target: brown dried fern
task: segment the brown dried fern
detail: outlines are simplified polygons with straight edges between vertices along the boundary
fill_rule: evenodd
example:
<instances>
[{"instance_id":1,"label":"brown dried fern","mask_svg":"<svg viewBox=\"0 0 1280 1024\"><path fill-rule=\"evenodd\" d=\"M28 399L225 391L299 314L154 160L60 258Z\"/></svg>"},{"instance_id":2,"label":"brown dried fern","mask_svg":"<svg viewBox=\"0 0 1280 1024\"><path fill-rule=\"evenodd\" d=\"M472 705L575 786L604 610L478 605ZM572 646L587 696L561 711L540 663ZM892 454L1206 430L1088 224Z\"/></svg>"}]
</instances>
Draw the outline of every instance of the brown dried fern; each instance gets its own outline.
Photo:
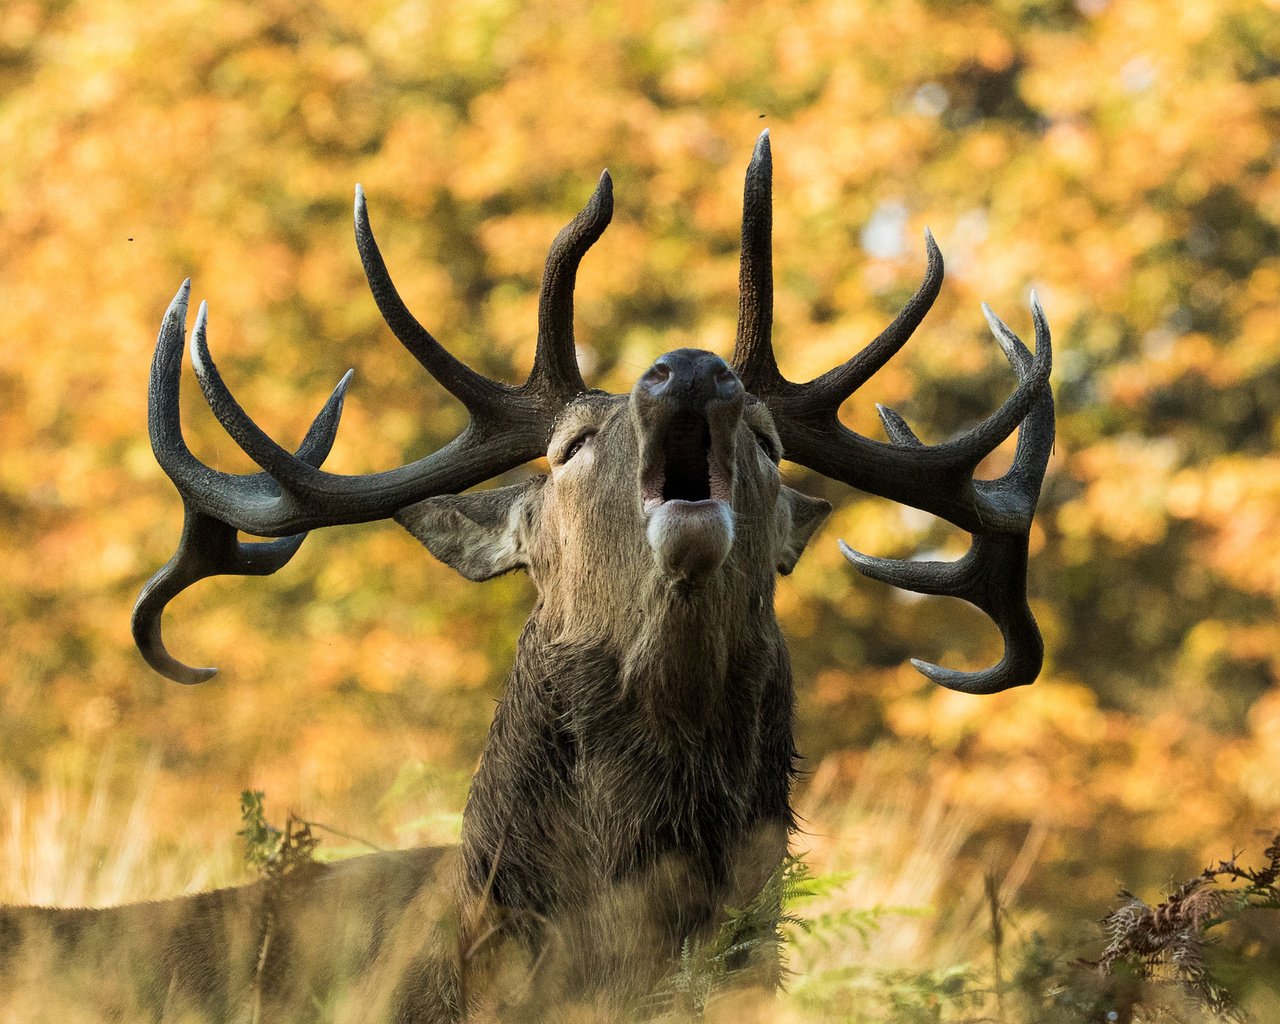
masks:
<instances>
[{"instance_id":1,"label":"brown dried fern","mask_svg":"<svg viewBox=\"0 0 1280 1024\"><path fill-rule=\"evenodd\" d=\"M1248 910L1280 908L1280 834L1263 852L1268 861L1264 867L1252 870L1237 863L1239 853L1180 885L1155 907L1147 904L1126 890L1119 891L1123 902L1101 922L1110 941L1095 966L1108 977L1122 967L1143 979L1176 982L1204 1007L1229 1020L1248 1020L1228 991L1211 976L1204 953L1211 940L1207 932Z\"/></svg>"}]
</instances>

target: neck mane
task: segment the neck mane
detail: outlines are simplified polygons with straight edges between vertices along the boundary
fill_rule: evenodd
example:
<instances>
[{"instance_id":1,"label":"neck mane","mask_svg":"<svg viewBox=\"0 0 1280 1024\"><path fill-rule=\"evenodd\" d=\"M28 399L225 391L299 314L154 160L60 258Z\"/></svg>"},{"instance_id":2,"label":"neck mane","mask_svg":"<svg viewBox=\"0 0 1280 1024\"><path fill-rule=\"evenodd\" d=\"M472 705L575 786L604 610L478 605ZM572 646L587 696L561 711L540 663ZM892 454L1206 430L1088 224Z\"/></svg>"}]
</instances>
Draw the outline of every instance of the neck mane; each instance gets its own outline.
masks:
<instances>
[{"instance_id":1,"label":"neck mane","mask_svg":"<svg viewBox=\"0 0 1280 1024\"><path fill-rule=\"evenodd\" d=\"M468 885L508 910L553 914L578 905L586 894L635 885L662 903L655 878L683 905L680 928L688 935L688 915L713 916L734 892L750 900L782 858L793 821L788 799L795 755L792 736L793 689L789 658L773 613L771 580L767 591L722 585L717 592L688 592L666 584L659 593L617 597L635 609L615 630L566 628L566 618L541 602L523 631L506 693L498 708L466 808L462 838Z\"/></svg>"}]
</instances>

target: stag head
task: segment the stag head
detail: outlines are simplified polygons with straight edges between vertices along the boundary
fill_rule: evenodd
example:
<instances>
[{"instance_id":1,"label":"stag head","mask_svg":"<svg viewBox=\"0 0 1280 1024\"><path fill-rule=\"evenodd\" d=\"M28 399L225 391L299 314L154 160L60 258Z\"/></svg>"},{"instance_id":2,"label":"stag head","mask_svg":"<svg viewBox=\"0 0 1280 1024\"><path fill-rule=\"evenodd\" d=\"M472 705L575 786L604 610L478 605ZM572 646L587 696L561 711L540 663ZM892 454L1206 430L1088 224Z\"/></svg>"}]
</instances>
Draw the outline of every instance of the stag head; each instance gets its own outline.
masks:
<instances>
[{"instance_id":1,"label":"stag head","mask_svg":"<svg viewBox=\"0 0 1280 1024\"><path fill-rule=\"evenodd\" d=\"M789 573L830 506L782 485L777 466L785 458L855 487L935 514L972 534L970 552L953 563L882 560L841 548L863 574L908 590L961 597L985 611L1000 628L1006 648L1000 664L979 672L959 672L915 660L916 668L942 685L969 693L989 693L1034 681L1042 662L1042 641L1026 600L1027 539L1053 438L1049 329L1033 294L1034 354L984 305L992 331L1018 376L1018 387L994 414L953 441L927 446L892 409L879 408L888 443L855 434L838 421L838 408L904 344L932 305L941 285L944 264L932 236L926 235L928 266L923 284L888 329L845 363L804 385L783 378L772 351L771 156L767 130L758 142L745 180L738 336L731 366L712 353L684 348L659 357L625 396L587 389L573 355L573 290L578 264L612 217L612 183L606 171L585 209L556 237L549 254L541 293L535 362L528 380L516 387L485 378L456 360L408 312L390 279L369 225L363 192L356 187L356 241L375 301L396 337L471 414L467 429L441 450L400 468L364 476L333 475L318 468L332 446L350 374L343 378L294 454L272 441L232 398L209 353L203 303L190 342L195 375L216 417L263 471L246 476L218 472L195 460L181 436L177 402L189 287L185 282L163 320L151 375L149 420L154 452L184 499L185 524L178 552L145 586L133 614L134 637L149 665L177 682L199 683L216 670L188 668L168 655L161 637L161 614L167 602L198 579L217 574L269 574L283 566L314 527L394 518L468 579L480 580L523 567L539 586L542 618L561 640L642 626L647 609L680 601L714 607L771 608L774 573ZM459 492L545 454L551 473L513 486L466 494ZM1014 464L999 480L974 479L975 468L1017 428ZM272 539L240 542L237 530Z\"/></svg>"}]
</instances>

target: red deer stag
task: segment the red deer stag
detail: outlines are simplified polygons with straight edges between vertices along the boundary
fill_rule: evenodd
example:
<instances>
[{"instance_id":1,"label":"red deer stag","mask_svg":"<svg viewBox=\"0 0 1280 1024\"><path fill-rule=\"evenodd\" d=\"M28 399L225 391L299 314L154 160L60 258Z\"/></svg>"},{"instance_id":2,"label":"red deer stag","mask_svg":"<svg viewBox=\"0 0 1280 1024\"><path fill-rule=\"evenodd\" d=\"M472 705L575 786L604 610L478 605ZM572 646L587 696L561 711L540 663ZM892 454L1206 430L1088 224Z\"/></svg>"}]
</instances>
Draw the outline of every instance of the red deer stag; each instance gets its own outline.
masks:
<instances>
[{"instance_id":1,"label":"red deer stag","mask_svg":"<svg viewBox=\"0 0 1280 1024\"><path fill-rule=\"evenodd\" d=\"M988 320L1020 383L995 414L953 441L927 446L890 408L879 409L889 443L864 438L839 423L838 407L904 345L939 293L944 264L930 235L926 279L890 327L847 362L804 385L781 376L771 346L771 156L767 132L759 138L745 181L738 337L731 364L708 352L683 348L659 357L626 395L587 388L574 358L573 291L578 264L612 217L612 183L606 171L587 206L555 239L546 264L533 370L519 387L492 381L458 362L409 314L389 277L356 189L356 241L375 300L395 336L471 414L467 429L441 450L397 469L353 478L319 469L334 439L349 375L342 380L294 455L271 440L233 399L209 353L203 304L190 342L196 377L217 419L263 471L233 476L196 461L181 435L177 400L189 289L184 283L161 326L150 384L150 430L156 457L183 497L186 521L176 555L142 590L134 615L134 636L149 665L180 683L200 683L215 670L187 668L161 642L161 610L179 591L212 574L269 574L284 566L312 528L393 518L471 581L525 568L539 591L468 799L456 883L462 907L461 949L473 952L498 931L539 962L544 993L620 1001L651 988L687 939L709 934L726 905L744 906L782 861L794 823L789 797L794 761L792 671L772 606L776 573L789 573L830 506L782 485L777 465L785 458L846 484L930 512L970 532L973 546L957 563L890 561L843 550L860 572L907 590L964 598L991 616L1005 640L1003 660L982 672L913 663L942 686L982 695L1033 682L1042 664L1042 642L1025 597L1028 535L1053 437L1049 329L1033 295L1035 354L988 310ZM262 893L247 888L198 898L149 929L167 952L156 989L209 1007L234 1004L266 959L271 998L282 1007L324 976L301 934L346 900L367 918L339 944L359 965L385 961L392 904L412 908L437 887L435 854L410 852L319 869L278 926L284 939L258 961L225 935ZM395 1001L401 1019L445 1019L468 1010L465 970L440 966L438 950L399 957ZM551 472L515 485L463 494L470 488L545 453ZM999 480L974 479L975 467L1017 428L1014 464ZM242 543L236 531L278 540ZM193 915L218 921L216 929L190 923Z\"/></svg>"}]
</instances>

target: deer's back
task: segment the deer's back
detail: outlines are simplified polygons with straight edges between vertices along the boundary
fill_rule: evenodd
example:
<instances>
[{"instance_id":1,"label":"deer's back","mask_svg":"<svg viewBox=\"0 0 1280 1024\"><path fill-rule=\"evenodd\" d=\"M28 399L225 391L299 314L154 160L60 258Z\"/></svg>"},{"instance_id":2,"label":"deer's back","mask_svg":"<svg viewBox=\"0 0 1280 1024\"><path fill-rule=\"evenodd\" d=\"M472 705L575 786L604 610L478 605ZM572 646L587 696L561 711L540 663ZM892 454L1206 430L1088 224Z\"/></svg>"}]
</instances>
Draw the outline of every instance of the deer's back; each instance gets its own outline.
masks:
<instances>
[{"instance_id":1,"label":"deer's back","mask_svg":"<svg viewBox=\"0 0 1280 1024\"><path fill-rule=\"evenodd\" d=\"M456 945L453 851L447 847L373 854L330 865L306 865L286 877L169 900L98 909L33 907L0 907L0 1004L8 1015L23 1021L82 1020L84 1008L93 1008L95 1019L224 1021L254 1018L288 1021L328 1016L349 1001L352 1019L453 1020L457 1008L450 954Z\"/></svg>"}]
</instances>

